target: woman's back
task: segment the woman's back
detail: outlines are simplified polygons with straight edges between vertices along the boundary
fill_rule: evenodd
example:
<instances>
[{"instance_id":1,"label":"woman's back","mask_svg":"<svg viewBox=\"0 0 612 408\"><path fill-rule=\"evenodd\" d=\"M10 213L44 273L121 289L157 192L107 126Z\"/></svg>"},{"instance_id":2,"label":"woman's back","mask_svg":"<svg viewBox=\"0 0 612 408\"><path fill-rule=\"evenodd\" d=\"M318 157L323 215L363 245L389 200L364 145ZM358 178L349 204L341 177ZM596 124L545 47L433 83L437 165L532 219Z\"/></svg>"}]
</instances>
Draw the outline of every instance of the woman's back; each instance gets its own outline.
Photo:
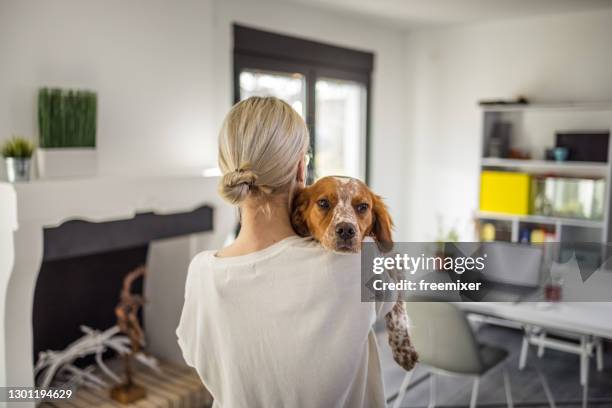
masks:
<instances>
[{"instance_id":1,"label":"woman's back","mask_svg":"<svg viewBox=\"0 0 612 408\"><path fill-rule=\"evenodd\" d=\"M376 318L375 304L361 302L360 255L342 255L325 251L314 241L294 236L285 239L263 250L239 257L217 258L212 250L201 253L191 263L186 285L185 305L177 333L186 361L196 368L219 407L376 407L385 406L379 361L372 326Z\"/></svg>"}]
</instances>

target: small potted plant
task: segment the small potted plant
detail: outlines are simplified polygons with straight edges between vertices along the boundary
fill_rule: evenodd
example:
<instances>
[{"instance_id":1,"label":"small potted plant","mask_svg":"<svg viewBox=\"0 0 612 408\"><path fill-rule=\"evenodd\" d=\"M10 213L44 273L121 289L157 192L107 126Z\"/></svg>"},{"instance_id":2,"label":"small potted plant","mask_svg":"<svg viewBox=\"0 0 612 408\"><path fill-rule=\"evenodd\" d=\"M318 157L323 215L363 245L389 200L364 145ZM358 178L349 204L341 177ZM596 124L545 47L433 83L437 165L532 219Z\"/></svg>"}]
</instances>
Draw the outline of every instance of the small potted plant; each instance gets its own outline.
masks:
<instances>
[{"instance_id":1,"label":"small potted plant","mask_svg":"<svg viewBox=\"0 0 612 408\"><path fill-rule=\"evenodd\" d=\"M34 144L30 141L26 139L18 137L14 137L3 144L0 153L4 158L6 166L7 177L9 182L29 181L30 179L31 160L34 150Z\"/></svg>"},{"instance_id":2,"label":"small potted plant","mask_svg":"<svg viewBox=\"0 0 612 408\"><path fill-rule=\"evenodd\" d=\"M446 251L446 243L455 243L459 241L459 236L457 230L453 227L448 230L444 230L442 217L439 215L437 216L438 222L438 236L436 240L436 248L435 252L436 262L436 266L440 265L441 267L438 271L444 271L443 265L447 257L449 256Z\"/></svg>"}]
</instances>

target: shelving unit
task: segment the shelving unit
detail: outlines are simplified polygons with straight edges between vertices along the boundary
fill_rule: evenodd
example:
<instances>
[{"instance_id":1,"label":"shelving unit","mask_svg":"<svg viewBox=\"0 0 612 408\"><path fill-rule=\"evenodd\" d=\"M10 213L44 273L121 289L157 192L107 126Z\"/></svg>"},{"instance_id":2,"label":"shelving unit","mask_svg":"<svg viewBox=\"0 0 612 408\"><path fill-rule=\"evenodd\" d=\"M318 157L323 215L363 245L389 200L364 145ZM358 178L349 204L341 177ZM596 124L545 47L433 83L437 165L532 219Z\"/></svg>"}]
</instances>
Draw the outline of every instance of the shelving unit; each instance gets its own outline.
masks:
<instances>
[{"instance_id":1,"label":"shelving unit","mask_svg":"<svg viewBox=\"0 0 612 408\"><path fill-rule=\"evenodd\" d=\"M603 215L600 219L572 218L531 214L520 215L486 211L476 211L475 218L479 221L478 230L485 223L493 223L496 233L496 240L519 242L522 230L541 229L549 241L554 236L554 241L561 242L584 241L608 243L612 241L610 231L610 181L612 177L612 155L609 150L607 162L554 161L544 160L544 149L555 146L555 132L573 130L580 131L612 129L612 101L602 103L573 103L510 105L488 105L482 107L483 117L483 133L481 155L481 171L516 172L525 173L537 178L545 177L576 178L596 180L603 180L605 186L604 199L598 201L603 207ZM522 159L489 157L489 145L494 129L498 122L510 123L511 147L519 148L532 154L530 159ZM612 140L608 145L612 149Z\"/></svg>"},{"instance_id":2,"label":"shelving unit","mask_svg":"<svg viewBox=\"0 0 612 408\"><path fill-rule=\"evenodd\" d=\"M483 168L493 169L493 168L517 170L533 174L551 174L586 177L596 177L607 178L610 172L608 163L590 162L568 162L559 162L543 160L534 160L494 158L483 158L481 163Z\"/></svg>"},{"instance_id":3,"label":"shelving unit","mask_svg":"<svg viewBox=\"0 0 612 408\"><path fill-rule=\"evenodd\" d=\"M508 221L515 222L521 222L539 224L545 224L567 226L572 226L588 228L603 228L604 224L603 220L595 220L575 218L558 217L538 215L516 215L483 211L479 211L477 215L481 219L487 219Z\"/></svg>"},{"instance_id":4,"label":"shelving unit","mask_svg":"<svg viewBox=\"0 0 612 408\"><path fill-rule=\"evenodd\" d=\"M510 223L511 237L510 242L519 242L519 232L521 224L545 225L554 228L556 241L561 241L561 232L564 227L573 227L598 230L598 234L603 234L604 224L604 220L595 220L572 218L557 217L537 215L516 215L483 211L477 212L477 218L482 221L498 221Z\"/></svg>"}]
</instances>

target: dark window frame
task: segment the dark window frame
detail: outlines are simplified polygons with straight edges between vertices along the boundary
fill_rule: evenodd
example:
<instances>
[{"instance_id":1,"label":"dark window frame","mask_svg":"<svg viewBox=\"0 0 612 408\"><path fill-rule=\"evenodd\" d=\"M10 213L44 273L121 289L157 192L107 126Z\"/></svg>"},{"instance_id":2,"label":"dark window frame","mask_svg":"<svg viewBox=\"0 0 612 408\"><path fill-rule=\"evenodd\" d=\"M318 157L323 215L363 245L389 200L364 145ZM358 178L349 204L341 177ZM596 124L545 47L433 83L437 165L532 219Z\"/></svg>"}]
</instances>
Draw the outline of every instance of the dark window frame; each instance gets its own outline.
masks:
<instances>
[{"instance_id":1,"label":"dark window frame","mask_svg":"<svg viewBox=\"0 0 612 408\"><path fill-rule=\"evenodd\" d=\"M374 53L366 52L256 29L237 24L233 24L234 47L233 52L233 80L234 100L236 104L240 99L240 91L239 76L241 71L247 69L283 72L294 72L304 75L306 84L306 122L311 134L311 153L316 156L315 131L316 112L315 93L316 78L330 78L361 83L366 88L365 159L365 181L369 183L370 175L371 96L372 84L372 74L374 66ZM312 168L309 174L313 175ZM315 163L312 159L311 166Z\"/></svg>"}]
</instances>

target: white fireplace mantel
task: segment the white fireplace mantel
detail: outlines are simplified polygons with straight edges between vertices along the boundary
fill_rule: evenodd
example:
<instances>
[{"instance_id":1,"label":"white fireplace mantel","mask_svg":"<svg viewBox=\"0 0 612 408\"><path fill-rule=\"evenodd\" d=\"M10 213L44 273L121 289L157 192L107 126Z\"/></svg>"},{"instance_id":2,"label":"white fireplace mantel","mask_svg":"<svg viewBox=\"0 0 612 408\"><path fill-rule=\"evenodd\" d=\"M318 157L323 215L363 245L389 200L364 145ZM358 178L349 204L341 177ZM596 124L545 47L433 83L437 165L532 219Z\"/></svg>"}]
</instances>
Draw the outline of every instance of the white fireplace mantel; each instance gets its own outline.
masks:
<instances>
[{"instance_id":1,"label":"white fireplace mantel","mask_svg":"<svg viewBox=\"0 0 612 408\"><path fill-rule=\"evenodd\" d=\"M214 209L214 245L219 246L234 226L235 213L231 207L223 204L217 194L218 177L186 177L132 178L100 178L38 181L12 184L0 182L0 386L33 386L32 329L32 314L34 290L43 255L43 228L58 226L71 219L79 219L97 222L132 218L136 213L153 212L160 214L190 211L205 204L211 205Z\"/></svg>"}]
</instances>

